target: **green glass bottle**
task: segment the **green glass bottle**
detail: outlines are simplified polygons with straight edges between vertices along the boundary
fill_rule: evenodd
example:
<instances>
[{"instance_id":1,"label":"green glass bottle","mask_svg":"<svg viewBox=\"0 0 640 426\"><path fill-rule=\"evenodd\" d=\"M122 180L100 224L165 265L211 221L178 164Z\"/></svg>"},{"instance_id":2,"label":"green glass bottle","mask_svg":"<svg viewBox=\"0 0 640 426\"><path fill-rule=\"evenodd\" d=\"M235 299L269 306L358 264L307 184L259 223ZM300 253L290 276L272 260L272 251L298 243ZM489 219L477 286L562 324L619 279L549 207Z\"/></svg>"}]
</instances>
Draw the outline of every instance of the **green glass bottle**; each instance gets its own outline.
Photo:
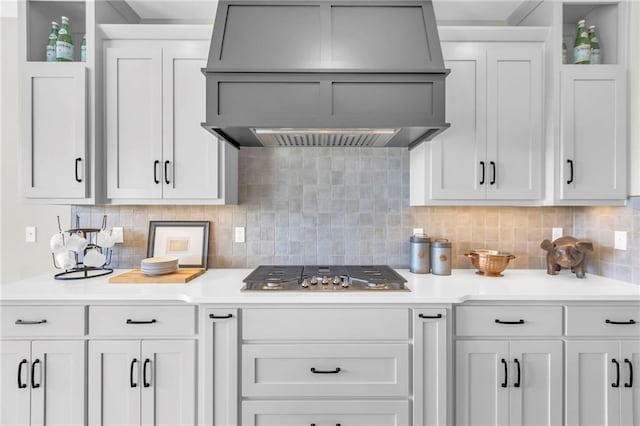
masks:
<instances>
[{"instance_id":1,"label":"green glass bottle","mask_svg":"<svg viewBox=\"0 0 640 426\"><path fill-rule=\"evenodd\" d=\"M580 20L578 23L578 27L576 37L574 44L574 64L589 64L591 61L591 49L585 25L585 20Z\"/></svg>"},{"instance_id":2,"label":"green glass bottle","mask_svg":"<svg viewBox=\"0 0 640 426\"><path fill-rule=\"evenodd\" d=\"M62 16L62 26L58 33L58 38L56 44L56 57L58 62L68 62L73 61L74 55L74 50L73 41L71 36L69 19L65 16Z\"/></svg>"},{"instance_id":3,"label":"green glass bottle","mask_svg":"<svg viewBox=\"0 0 640 426\"><path fill-rule=\"evenodd\" d=\"M51 24L51 30L46 48L46 62L56 62L56 45L58 36L59 26L58 22L52 21Z\"/></svg>"},{"instance_id":4,"label":"green glass bottle","mask_svg":"<svg viewBox=\"0 0 640 426\"><path fill-rule=\"evenodd\" d=\"M591 64L601 64L602 62L601 51L598 39L596 35L596 29L595 25L590 25L588 33L590 43L591 51Z\"/></svg>"}]
</instances>

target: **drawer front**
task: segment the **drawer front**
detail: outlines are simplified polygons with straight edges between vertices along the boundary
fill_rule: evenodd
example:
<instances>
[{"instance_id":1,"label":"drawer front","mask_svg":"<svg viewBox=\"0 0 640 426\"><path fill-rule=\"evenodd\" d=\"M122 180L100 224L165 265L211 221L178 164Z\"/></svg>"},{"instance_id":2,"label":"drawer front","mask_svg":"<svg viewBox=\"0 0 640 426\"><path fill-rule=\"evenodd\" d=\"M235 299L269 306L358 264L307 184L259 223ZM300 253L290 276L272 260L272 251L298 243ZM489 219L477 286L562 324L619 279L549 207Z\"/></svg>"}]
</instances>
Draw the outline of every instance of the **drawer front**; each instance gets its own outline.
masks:
<instances>
[{"instance_id":1,"label":"drawer front","mask_svg":"<svg viewBox=\"0 0 640 426\"><path fill-rule=\"evenodd\" d=\"M4 306L0 308L1 316L1 321L0 325L2 337L43 337L52 336L61 337L84 336L86 331L85 306Z\"/></svg>"},{"instance_id":2,"label":"drawer front","mask_svg":"<svg viewBox=\"0 0 640 426\"><path fill-rule=\"evenodd\" d=\"M461 336L549 336L562 335L563 329L563 316L562 306L461 306L456 309L456 335Z\"/></svg>"},{"instance_id":3,"label":"drawer front","mask_svg":"<svg viewBox=\"0 0 640 426\"><path fill-rule=\"evenodd\" d=\"M409 424L409 406L408 401L299 401L244 401L242 405L242 426L298 426L303 425L332 426L336 425L355 426L405 426Z\"/></svg>"},{"instance_id":4,"label":"drawer front","mask_svg":"<svg viewBox=\"0 0 640 426\"><path fill-rule=\"evenodd\" d=\"M346 341L367 340L409 340L409 310L401 308L395 309L366 309L310 308L308 309L243 309L243 322L242 331L244 340L342 340Z\"/></svg>"},{"instance_id":5,"label":"drawer front","mask_svg":"<svg viewBox=\"0 0 640 426\"><path fill-rule=\"evenodd\" d=\"M195 331L195 324L196 318L194 306L90 306L89 311L89 331L92 336L164 336L193 335Z\"/></svg>"},{"instance_id":6,"label":"drawer front","mask_svg":"<svg viewBox=\"0 0 640 426\"><path fill-rule=\"evenodd\" d=\"M605 336L636 337L640 336L640 306L613 306L571 306L567 307L567 336Z\"/></svg>"},{"instance_id":7,"label":"drawer front","mask_svg":"<svg viewBox=\"0 0 640 426\"><path fill-rule=\"evenodd\" d=\"M341 344L253 345L249 344L242 347L243 373L243 392L245 396L277 397L356 396L408 397L409 393L409 349L408 344Z\"/></svg>"}]
</instances>

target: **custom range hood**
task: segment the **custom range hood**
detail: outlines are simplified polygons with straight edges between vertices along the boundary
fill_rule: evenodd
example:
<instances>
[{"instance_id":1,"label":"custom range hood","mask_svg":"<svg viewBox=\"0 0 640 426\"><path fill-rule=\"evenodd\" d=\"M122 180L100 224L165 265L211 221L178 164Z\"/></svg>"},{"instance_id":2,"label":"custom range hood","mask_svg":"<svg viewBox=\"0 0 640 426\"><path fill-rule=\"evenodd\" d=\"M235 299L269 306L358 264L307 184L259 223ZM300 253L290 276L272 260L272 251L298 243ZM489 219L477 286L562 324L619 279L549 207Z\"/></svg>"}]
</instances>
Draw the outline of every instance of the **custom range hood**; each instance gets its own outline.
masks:
<instances>
[{"instance_id":1,"label":"custom range hood","mask_svg":"<svg viewBox=\"0 0 640 426\"><path fill-rule=\"evenodd\" d=\"M397 0L220 0L218 7L207 67L203 71L206 77L206 121L202 126L235 146L289 146L410 147L432 138L450 126L445 121L445 69L431 1Z\"/></svg>"}]
</instances>

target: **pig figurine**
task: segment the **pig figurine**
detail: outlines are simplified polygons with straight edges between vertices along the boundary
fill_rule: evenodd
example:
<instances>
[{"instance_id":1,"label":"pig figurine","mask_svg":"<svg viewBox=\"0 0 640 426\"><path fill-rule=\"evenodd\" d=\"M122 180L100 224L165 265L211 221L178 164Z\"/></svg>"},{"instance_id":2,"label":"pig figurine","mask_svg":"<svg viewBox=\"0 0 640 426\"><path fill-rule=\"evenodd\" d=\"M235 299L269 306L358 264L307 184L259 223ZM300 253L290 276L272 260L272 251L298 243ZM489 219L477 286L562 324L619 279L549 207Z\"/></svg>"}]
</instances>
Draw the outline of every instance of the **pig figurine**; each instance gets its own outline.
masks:
<instances>
[{"instance_id":1,"label":"pig figurine","mask_svg":"<svg viewBox=\"0 0 640 426\"><path fill-rule=\"evenodd\" d=\"M557 275L562 268L571 268L572 272L575 272L577 278L585 278L585 264L587 251L593 251L593 244L588 241L580 241L573 237L569 236L565 236L557 239L552 242L546 239L541 243L541 248L547 251L547 273L551 275Z\"/></svg>"}]
</instances>

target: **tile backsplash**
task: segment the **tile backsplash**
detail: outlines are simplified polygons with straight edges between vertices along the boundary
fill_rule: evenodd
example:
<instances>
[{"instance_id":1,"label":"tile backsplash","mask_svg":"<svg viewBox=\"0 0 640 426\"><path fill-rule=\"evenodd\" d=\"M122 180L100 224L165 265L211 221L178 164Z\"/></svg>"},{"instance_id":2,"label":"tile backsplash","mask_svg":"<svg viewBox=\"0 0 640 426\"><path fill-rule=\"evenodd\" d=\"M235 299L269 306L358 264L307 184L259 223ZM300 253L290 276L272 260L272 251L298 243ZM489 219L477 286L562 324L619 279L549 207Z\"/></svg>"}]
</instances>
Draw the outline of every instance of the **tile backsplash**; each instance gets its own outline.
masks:
<instances>
[{"instance_id":1,"label":"tile backsplash","mask_svg":"<svg viewBox=\"0 0 640 426\"><path fill-rule=\"evenodd\" d=\"M517 256L510 266L516 268L544 268L544 254L539 243L545 238L551 238L551 227L562 227L566 235L574 232L574 207L409 207L409 152L400 148L242 148L239 158L239 205L232 206L73 206L72 214L79 214L82 226L97 226L105 213L108 217L108 227L124 226L125 244L116 246L112 263L115 268L135 268L145 256L149 220L207 220L211 222L209 267L254 267L260 264L389 264L395 267L409 267L409 238L414 228L423 228L431 238L446 238L453 242L453 268L470 268L470 262L463 254L474 248L489 248L512 252ZM610 266L630 259L593 257L592 272L608 275L622 269ZM601 214L580 207L575 213L577 222L591 224L591 217ZM246 226L246 243L234 243L232 229L237 226ZM634 216L638 232L638 214L627 208L620 208L633 224ZM607 253L607 248L600 248L597 253Z\"/></svg>"}]
</instances>

